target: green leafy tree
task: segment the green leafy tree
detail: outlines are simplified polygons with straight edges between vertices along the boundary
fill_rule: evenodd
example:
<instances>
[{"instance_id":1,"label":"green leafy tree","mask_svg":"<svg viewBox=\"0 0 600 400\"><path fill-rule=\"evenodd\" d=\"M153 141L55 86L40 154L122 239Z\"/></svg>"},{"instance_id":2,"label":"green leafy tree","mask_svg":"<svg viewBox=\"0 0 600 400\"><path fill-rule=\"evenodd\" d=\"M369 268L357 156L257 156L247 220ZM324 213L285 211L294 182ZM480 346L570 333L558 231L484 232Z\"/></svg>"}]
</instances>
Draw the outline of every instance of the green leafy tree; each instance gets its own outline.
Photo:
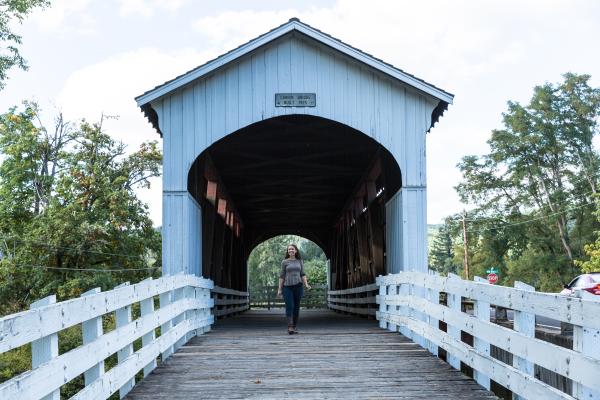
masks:
<instances>
[{"instance_id":1,"label":"green leafy tree","mask_svg":"<svg viewBox=\"0 0 600 400\"><path fill-rule=\"evenodd\" d=\"M123 144L116 142L102 130L101 123L93 124L84 121L73 127L58 117L54 129L48 131L39 122L39 111L34 104L26 104L23 110L12 109L0 118L0 315L25 309L32 300L56 293L60 299L74 297L93 287L102 287L105 291L126 280L137 281L159 271L160 263L160 234L152 227L147 208L137 197L135 191L139 187L148 187L150 178L159 175L162 156L155 143L145 143L137 152L127 155Z\"/></svg>"},{"instance_id":2,"label":"green leafy tree","mask_svg":"<svg viewBox=\"0 0 600 400\"><path fill-rule=\"evenodd\" d=\"M566 280L576 273L574 260L584 255L583 244L592 240L594 231L598 226L588 205L591 197L596 193L600 159L593 146L593 140L598 134L598 118L600 114L600 89L589 86L590 75L565 74L563 82L556 84L546 84L536 87L528 105L509 101L507 112L503 114L503 129L494 130L489 141L490 152L482 156L465 156L458 166L464 176L457 189L462 201L474 205L476 218L471 224L469 242L474 251L474 263L500 265L507 280L521 279L515 274L523 271L515 265L521 259L547 281L540 281L540 287L559 288L558 282ZM549 266L543 267L533 261L535 254L551 255L550 259L542 257L547 262L552 261Z\"/></svg>"},{"instance_id":3,"label":"green leafy tree","mask_svg":"<svg viewBox=\"0 0 600 400\"><path fill-rule=\"evenodd\" d=\"M283 235L274 237L263 242L256 247L251 253L248 260L249 280L251 291L254 288L277 285L281 268L281 262L284 258L286 249L288 244L297 242L296 237L289 235Z\"/></svg>"},{"instance_id":4,"label":"green leafy tree","mask_svg":"<svg viewBox=\"0 0 600 400\"><path fill-rule=\"evenodd\" d=\"M588 260L580 260L576 261L577 265L581 268L583 272L596 272L600 271L600 231L596 231L596 238L595 242L584 245L584 249L586 254L589 258ZM600 200L597 200L597 205L596 216L600 222Z\"/></svg>"},{"instance_id":5,"label":"green leafy tree","mask_svg":"<svg viewBox=\"0 0 600 400\"><path fill-rule=\"evenodd\" d=\"M266 286L277 286L281 268L281 262L284 258L286 249L289 244L293 243L298 246L302 256L306 274L311 284L325 284L327 280L326 258L324 253L315 243L300 237L292 235L280 235L267 240L258 245L251 253L248 260L249 278L250 293Z\"/></svg>"},{"instance_id":6,"label":"green leafy tree","mask_svg":"<svg viewBox=\"0 0 600 400\"><path fill-rule=\"evenodd\" d=\"M301 252L303 258L307 260L321 260L326 263L326 258L325 254L321 248L315 243L309 240L304 239L300 237L299 244L299 248Z\"/></svg>"},{"instance_id":7,"label":"green leafy tree","mask_svg":"<svg viewBox=\"0 0 600 400\"><path fill-rule=\"evenodd\" d=\"M315 259L311 259L304 262L304 266L307 277L311 285L323 285L327 284L327 269L325 260Z\"/></svg>"},{"instance_id":8,"label":"green leafy tree","mask_svg":"<svg viewBox=\"0 0 600 400\"><path fill-rule=\"evenodd\" d=\"M300 243L301 254L305 261L304 262L305 272L312 285L325 285L327 282L327 261L324 251L316 244L309 240L303 239Z\"/></svg>"},{"instance_id":9,"label":"green leafy tree","mask_svg":"<svg viewBox=\"0 0 600 400\"><path fill-rule=\"evenodd\" d=\"M461 264L456 265L454 258L454 244L450 228L446 222L445 224L441 225L437 232L434 236L431 248L429 254L429 267L431 269L444 274L451 273L458 273Z\"/></svg>"},{"instance_id":10,"label":"green leafy tree","mask_svg":"<svg viewBox=\"0 0 600 400\"><path fill-rule=\"evenodd\" d=\"M19 46L22 42L22 37L13 32L10 25L16 22L21 23L27 15L37 8L43 8L51 3L47 0L0 0L0 91L5 87L5 82L8 77L7 73L10 68L17 67L26 70L28 65L25 60L21 55L19 51Z\"/></svg>"}]
</instances>

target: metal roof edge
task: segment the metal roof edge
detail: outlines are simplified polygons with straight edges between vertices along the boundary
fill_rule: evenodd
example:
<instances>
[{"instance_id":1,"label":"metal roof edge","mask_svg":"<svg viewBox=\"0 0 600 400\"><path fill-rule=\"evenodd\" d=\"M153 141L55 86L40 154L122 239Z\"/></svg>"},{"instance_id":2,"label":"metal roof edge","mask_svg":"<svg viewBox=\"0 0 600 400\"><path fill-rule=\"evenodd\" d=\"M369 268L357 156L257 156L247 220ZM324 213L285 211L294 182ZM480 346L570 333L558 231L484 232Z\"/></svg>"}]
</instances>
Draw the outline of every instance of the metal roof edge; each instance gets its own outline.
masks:
<instances>
[{"instance_id":1,"label":"metal roof edge","mask_svg":"<svg viewBox=\"0 0 600 400\"><path fill-rule=\"evenodd\" d=\"M292 18L286 23L252 40L241 46L222 55L211 61L177 77L135 98L137 105L141 107L217 69L290 32L295 30L346 55L374 68L392 77L448 104L452 104L454 95L444 91L393 66L343 42L321 31L301 22L296 18Z\"/></svg>"},{"instance_id":2,"label":"metal roof edge","mask_svg":"<svg viewBox=\"0 0 600 400\"><path fill-rule=\"evenodd\" d=\"M300 23L297 30L302 33L339 51L394 78L447 103L452 104L454 95L448 93L393 66L343 42L308 25Z\"/></svg>"}]
</instances>

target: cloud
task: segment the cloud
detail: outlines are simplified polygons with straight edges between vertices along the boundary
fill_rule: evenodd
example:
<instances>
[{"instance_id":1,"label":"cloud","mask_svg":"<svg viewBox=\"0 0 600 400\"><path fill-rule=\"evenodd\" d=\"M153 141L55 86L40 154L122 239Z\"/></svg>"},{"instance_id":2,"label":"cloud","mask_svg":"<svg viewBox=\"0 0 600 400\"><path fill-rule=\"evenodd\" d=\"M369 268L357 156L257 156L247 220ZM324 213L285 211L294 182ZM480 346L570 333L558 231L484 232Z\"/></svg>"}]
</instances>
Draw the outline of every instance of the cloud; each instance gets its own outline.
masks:
<instances>
[{"instance_id":1,"label":"cloud","mask_svg":"<svg viewBox=\"0 0 600 400\"><path fill-rule=\"evenodd\" d=\"M38 25L41 31L46 33L55 32L67 33L70 32L75 32L79 34L92 34L96 33L96 20L89 9L92 2L91 0L53 0L50 6L46 8L37 10L31 15L31 21Z\"/></svg>"},{"instance_id":2,"label":"cloud","mask_svg":"<svg viewBox=\"0 0 600 400\"><path fill-rule=\"evenodd\" d=\"M207 56L190 49L182 49L170 52L162 52L154 48L145 48L133 51L121 53L73 72L67 79L64 86L57 99L57 103L69 117L82 117L93 120L98 119L101 113L108 115L119 115L119 122L115 128L120 131L114 133L125 142L133 145L137 144L148 136L148 132L138 133L140 120L145 123L133 99L147 90L172 78L188 70L192 66L201 64ZM126 132L123 128L129 128L136 127L133 132Z\"/></svg>"},{"instance_id":3,"label":"cloud","mask_svg":"<svg viewBox=\"0 0 600 400\"><path fill-rule=\"evenodd\" d=\"M240 45L286 22L291 18L301 14L293 9L279 11L256 11L250 10L232 11L228 11L212 16L206 16L198 19L192 24L192 28L206 38L208 46L219 48L223 52L227 51Z\"/></svg>"},{"instance_id":4,"label":"cloud","mask_svg":"<svg viewBox=\"0 0 600 400\"><path fill-rule=\"evenodd\" d=\"M127 145L130 151L137 149L141 143L150 140L157 140L162 144L159 136L147 121L135 103L134 98L149 89L189 69L190 65L199 65L209 56L187 49L168 52L162 52L153 48L144 48L135 51L118 54L95 64L87 66L72 73L67 80L56 101L57 106L69 121L84 118L90 121L98 121L102 115L118 116L118 119L107 119L103 125L106 132ZM154 180L152 190L139 192L140 197L150 205L151 216L157 225L161 223L161 180Z\"/></svg>"},{"instance_id":5,"label":"cloud","mask_svg":"<svg viewBox=\"0 0 600 400\"><path fill-rule=\"evenodd\" d=\"M122 17L127 17L133 15L140 15L146 18L149 18L153 16L158 12L162 11L175 12L184 6L189 0L118 0L119 8L119 15Z\"/></svg>"},{"instance_id":6,"label":"cloud","mask_svg":"<svg viewBox=\"0 0 600 400\"><path fill-rule=\"evenodd\" d=\"M409 3L372 0L366 8L363 1L346 0L337 2L333 8L312 8L301 11L294 9L274 11L256 11L252 10L228 11L211 16L205 16L196 20L191 27L206 38L208 45L226 51L267 31L295 17L350 44L420 76L437 74L438 64L432 64L431 60L444 60L449 70L470 76L474 73L480 74L497 63L509 62L522 52L522 47L505 32L495 28L503 22L490 25L489 21L495 13L494 7L483 7L479 10L466 4L462 8L459 2L429 2ZM489 44L495 44L497 51L489 52ZM471 13L464 11L470 8Z\"/></svg>"}]
</instances>

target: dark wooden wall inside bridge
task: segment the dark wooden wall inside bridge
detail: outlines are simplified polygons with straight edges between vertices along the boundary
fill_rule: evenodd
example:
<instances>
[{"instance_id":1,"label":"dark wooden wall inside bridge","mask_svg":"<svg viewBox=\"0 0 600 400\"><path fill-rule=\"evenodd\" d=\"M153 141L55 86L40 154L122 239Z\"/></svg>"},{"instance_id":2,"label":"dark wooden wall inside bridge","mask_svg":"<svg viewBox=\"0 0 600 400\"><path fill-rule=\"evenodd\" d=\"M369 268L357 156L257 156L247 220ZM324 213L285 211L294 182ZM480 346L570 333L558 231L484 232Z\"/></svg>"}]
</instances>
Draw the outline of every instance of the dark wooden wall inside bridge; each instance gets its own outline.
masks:
<instances>
[{"instance_id":1,"label":"dark wooden wall inside bridge","mask_svg":"<svg viewBox=\"0 0 600 400\"><path fill-rule=\"evenodd\" d=\"M345 289L373 283L376 277L386 273L386 226L385 205L390 196L399 190L401 179L399 168L390 153L367 136L342 124L320 118L291 116L266 121L244 129L211 147L197 158L188 175L188 190L202 208L202 275L213 280L217 286L243 290L247 290L247 259L253 249L264 240L280 234L295 234L311 240L321 247L330 261L330 280L332 289Z\"/></svg>"}]
</instances>

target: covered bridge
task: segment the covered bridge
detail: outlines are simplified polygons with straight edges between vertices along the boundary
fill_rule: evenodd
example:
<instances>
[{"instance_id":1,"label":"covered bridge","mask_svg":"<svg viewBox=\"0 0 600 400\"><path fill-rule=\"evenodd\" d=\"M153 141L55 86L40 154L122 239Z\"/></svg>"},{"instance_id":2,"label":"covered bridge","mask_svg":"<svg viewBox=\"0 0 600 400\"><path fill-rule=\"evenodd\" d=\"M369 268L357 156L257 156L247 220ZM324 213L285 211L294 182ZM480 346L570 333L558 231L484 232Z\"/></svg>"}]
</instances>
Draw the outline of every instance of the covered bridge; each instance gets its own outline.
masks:
<instances>
[{"instance_id":1,"label":"covered bridge","mask_svg":"<svg viewBox=\"0 0 600 400\"><path fill-rule=\"evenodd\" d=\"M453 95L411 75L293 18L288 22L215 59L153 89L138 97L137 103L164 140L163 210L163 274L190 273L212 279L218 286L241 290L247 289L247 259L252 249L262 241L279 234L296 234L312 240L324 250L330 262L329 280L333 289L345 289L374 282L376 276L408 269L425 271L427 267L426 184L425 135L452 101Z\"/></svg>"}]
</instances>

